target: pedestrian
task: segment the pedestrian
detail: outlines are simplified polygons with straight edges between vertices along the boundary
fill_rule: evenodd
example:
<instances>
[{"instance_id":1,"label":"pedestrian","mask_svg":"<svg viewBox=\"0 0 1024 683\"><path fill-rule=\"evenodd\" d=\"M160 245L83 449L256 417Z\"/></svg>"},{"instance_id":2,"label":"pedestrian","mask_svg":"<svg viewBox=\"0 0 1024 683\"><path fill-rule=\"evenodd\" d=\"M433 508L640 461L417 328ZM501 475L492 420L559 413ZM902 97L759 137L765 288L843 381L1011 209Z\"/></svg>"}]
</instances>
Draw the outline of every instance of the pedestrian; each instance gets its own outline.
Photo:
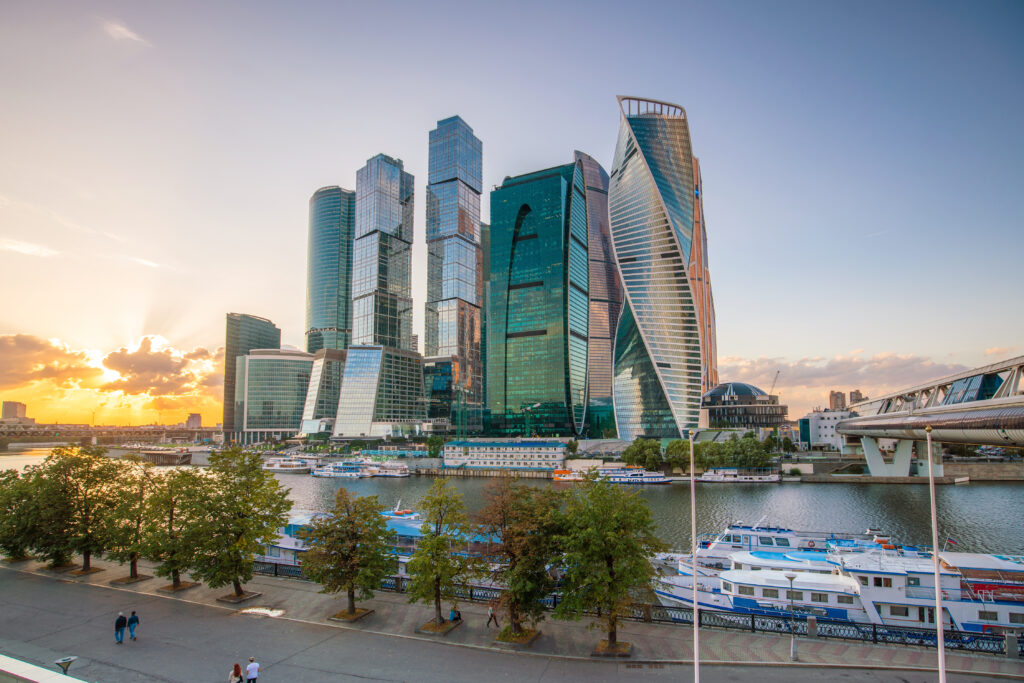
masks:
<instances>
[{"instance_id":1,"label":"pedestrian","mask_svg":"<svg viewBox=\"0 0 1024 683\"><path fill-rule=\"evenodd\" d=\"M500 626L496 614L494 613L493 606L488 605L488 616L487 627L489 628L492 620L496 628L500 628Z\"/></svg>"},{"instance_id":2,"label":"pedestrian","mask_svg":"<svg viewBox=\"0 0 1024 683\"><path fill-rule=\"evenodd\" d=\"M130 640L135 641L136 639L135 630L139 623L139 618L134 610L133 610L130 617L127 620L127 625L129 632Z\"/></svg>"},{"instance_id":3,"label":"pedestrian","mask_svg":"<svg viewBox=\"0 0 1024 683\"><path fill-rule=\"evenodd\" d=\"M243 676L241 667L239 663L235 663L232 670L229 675L228 683L243 683Z\"/></svg>"},{"instance_id":4,"label":"pedestrian","mask_svg":"<svg viewBox=\"0 0 1024 683\"><path fill-rule=\"evenodd\" d=\"M123 612L119 612L119 614L115 621L114 627L115 629L115 640L116 644L122 644L123 642L124 632L127 624L127 620L123 614Z\"/></svg>"},{"instance_id":5,"label":"pedestrian","mask_svg":"<svg viewBox=\"0 0 1024 683\"><path fill-rule=\"evenodd\" d=\"M259 663L255 662L254 657L250 657L249 662L246 668L246 677L247 683L256 683L258 676L260 667Z\"/></svg>"}]
</instances>

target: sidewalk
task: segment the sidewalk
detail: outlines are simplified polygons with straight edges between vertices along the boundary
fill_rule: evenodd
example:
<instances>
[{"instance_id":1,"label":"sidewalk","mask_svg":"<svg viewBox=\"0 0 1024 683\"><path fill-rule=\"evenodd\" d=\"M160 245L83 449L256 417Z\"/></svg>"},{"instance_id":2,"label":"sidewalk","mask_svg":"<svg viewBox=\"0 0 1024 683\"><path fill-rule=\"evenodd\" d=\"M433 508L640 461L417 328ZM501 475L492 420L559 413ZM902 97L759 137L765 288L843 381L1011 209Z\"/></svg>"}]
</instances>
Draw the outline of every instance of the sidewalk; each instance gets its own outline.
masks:
<instances>
[{"instance_id":1,"label":"sidewalk","mask_svg":"<svg viewBox=\"0 0 1024 683\"><path fill-rule=\"evenodd\" d=\"M357 602L358 606L373 609L374 613L351 625L326 620L328 616L344 609L345 598L319 594L317 584L291 579L257 576L245 588L263 595L237 606L218 602L216 598L231 593L230 586L215 590L202 585L171 595L156 590L170 582L157 577L127 586L111 586L109 581L127 575L127 567L94 559L94 566L106 569L83 577L47 570L43 564L31 560L17 563L2 562L4 569L48 577L55 581L94 584L109 589L213 607L228 612L243 610L280 610L272 618L388 636L507 653L510 649L493 641L497 630L486 628L486 604L460 603L464 623L444 638L417 634L416 629L433 617L432 607L407 603L405 595L381 591L372 600ZM843 668L883 668L936 670L936 653L934 649L807 638L798 638L799 665L828 666ZM701 636L701 664L790 664L790 637L703 628ZM634 653L629 663L692 663L692 632L691 627L622 622L618 639L633 643ZM590 652L604 633L588 628L589 619L571 623L548 618L539 625L543 635L520 655L590 660ZM1024 680L1024 660L995 655L977 655L946 651L947 671L1002 676ZM140 573L152 574L151 565L140 561Z\"/></svg>"}]
</instances>

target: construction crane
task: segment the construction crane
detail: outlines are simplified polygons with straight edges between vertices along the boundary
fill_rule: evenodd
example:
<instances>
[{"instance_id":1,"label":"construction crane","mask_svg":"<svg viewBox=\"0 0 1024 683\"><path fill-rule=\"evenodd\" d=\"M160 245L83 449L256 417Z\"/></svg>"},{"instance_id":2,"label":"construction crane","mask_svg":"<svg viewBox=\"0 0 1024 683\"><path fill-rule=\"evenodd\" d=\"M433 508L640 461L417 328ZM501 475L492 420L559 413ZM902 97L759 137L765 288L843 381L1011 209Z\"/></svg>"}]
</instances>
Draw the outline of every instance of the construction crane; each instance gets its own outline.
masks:
<instances>
[{"instance_id":1,"label":"construction crane","mask_svg":"<svg viewBox=\"0 0 1024 683\"><path fill-rule=\"evenodd\" d=\"M768 393L769 396L773 395L774 389L780 374L781 370L777 370L775 374L774 378L771 384L771 387Z\"/></svg>"}]
</instances>

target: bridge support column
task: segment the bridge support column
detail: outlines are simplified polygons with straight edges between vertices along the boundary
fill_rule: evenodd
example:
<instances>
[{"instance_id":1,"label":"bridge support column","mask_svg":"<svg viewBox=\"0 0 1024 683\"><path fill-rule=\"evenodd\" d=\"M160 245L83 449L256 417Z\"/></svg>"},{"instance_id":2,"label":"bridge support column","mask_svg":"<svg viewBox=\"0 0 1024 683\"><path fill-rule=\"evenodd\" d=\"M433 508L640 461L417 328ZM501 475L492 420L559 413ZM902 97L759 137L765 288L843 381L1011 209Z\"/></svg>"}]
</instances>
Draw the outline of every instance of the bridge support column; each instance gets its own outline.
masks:
<instances>
[{"instance_id":1,"label":"bridge support column","mask_svg":"<svg viewBox=\"0 0 1024 683\"><path fill-rule=\"evenodd\" d=\"M943 476L943 465L940 445L933 440L932 453L928 454L927 441L916 441L917 463L917 476L928 477L928 472L927 457L932 457L935 478Z\"/></svg>"},{"instance_id":2,"label":"bridge support column","mask_svg":"<svg viewBox=\"0 0 1024 683\"><path fill-rule=\"evenodd\" d=\"M909 469L911 457L913 450L913 441L907 440L898 440L895 454L892 463L885 463L876 438L864 436L861 441L869 471L872 476L909 476Z\"/></svg>"}]
</instances>

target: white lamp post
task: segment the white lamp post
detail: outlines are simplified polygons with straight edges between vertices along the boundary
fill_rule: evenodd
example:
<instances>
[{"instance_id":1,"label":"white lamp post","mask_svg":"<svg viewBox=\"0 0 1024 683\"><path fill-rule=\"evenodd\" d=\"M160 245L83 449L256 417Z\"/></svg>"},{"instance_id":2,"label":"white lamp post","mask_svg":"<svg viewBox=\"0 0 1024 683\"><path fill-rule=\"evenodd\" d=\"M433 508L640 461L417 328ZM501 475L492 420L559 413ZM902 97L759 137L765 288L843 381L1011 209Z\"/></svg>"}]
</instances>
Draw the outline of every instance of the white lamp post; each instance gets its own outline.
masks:
<instances>
[{"instance_id":1,"label":"white lamp post","mask_svg":"<svg viewBox=\"0 0 1024 683\"><path fill-rule=\"evenodd\" d=\"M794 581L798 576L794 573L790 572L783 575L789 582L789 588L788 595L790 606L790 620L791 642L791 651L790 656L792 661L798 661L797 650L797 646L795 636L795 626L794 622L795 618L793 597L794 587Z\"/></svg>"},{"instance_id":2,"label":"white lamp post","mask_svg":"<svg viewBox=\"0 0 1024 683\"><path fill-rule=\"evenodd\" d=\"M942 594L940 582L940 565L938 541L934 470L931 432L932 426L926 426L928 471L931 515L932 549L935 590L937 643L939 683L946 683L943 613Z\"/></svg>"},{"instance_id":3,"label":"white lamp post","mask_svg":"<svg viewBox=\"0 0 1024 683\"><path fill-rule=\"evenodd\" d=\"M694 683L699 683L700 678L699 659L699 605L697 593L697 557L698 545L696 519L694 455L694 430L690 429L689 434L689 451L690 463L689 467L690 477L691 511L691 554L693 625Z\"/></svg>"}]
</instances>

